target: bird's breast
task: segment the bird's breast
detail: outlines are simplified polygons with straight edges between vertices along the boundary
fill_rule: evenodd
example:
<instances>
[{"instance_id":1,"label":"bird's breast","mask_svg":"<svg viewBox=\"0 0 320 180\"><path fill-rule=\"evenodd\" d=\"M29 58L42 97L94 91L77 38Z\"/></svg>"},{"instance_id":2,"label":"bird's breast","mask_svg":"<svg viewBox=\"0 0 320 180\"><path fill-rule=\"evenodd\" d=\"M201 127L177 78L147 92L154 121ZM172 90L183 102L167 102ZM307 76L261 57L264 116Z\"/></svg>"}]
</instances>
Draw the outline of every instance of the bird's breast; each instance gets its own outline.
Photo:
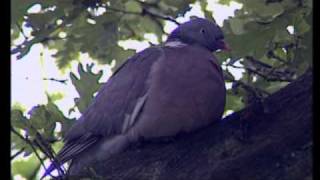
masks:
<instances>
[{"instance_id":1,"label":"bird's breast","mask_svg":"<svg viewBox=\"0 0 320 180\"><path fill-rule=\"evenodd\" d=\"M178 52L173 49L168 49L164 51L164 56L159 59L153 66L150 76L151 80L150 88L148 91L148 98L145 104L144 109L136 125L135 133L147 137L171 136L183 131L189 132L209 124L211 122L220 118L224 110L225 98L225 87L221 72L217 71L210 61L209 55L197 54L197 50L184 51Z\"/></svg>"}]
</instances>

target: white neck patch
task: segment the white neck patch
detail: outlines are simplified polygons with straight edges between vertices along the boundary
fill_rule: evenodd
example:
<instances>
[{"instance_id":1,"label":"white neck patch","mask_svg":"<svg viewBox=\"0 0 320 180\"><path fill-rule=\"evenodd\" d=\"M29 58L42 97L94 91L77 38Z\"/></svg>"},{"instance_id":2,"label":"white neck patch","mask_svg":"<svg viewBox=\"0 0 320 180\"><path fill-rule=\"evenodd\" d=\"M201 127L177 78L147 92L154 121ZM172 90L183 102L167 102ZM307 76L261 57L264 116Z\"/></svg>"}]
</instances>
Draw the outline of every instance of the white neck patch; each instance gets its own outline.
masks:
<instances>
[{"instance_id":1,"label":"white neck patch","mask_svg":"<svg viewBox=\"0 0 320 180\"><path fill-rule=\"evenodd\" d=\"M175 40L177 41L170 41L165 43L164 46L167 47L172 47L177 48L186 46L187 44L180 42L182 41Z\"/></svg>"}]
</instances>

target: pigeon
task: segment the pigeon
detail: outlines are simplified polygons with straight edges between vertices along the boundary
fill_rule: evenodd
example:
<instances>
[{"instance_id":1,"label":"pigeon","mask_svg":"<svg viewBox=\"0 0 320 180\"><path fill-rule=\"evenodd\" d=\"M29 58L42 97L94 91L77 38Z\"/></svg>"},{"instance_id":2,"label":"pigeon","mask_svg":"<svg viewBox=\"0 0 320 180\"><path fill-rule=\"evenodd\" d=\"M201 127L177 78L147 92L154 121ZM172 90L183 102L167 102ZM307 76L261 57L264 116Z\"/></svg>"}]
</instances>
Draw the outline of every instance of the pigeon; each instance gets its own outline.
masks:
<instances>
[{"instance_id":1,"label":"pigeon","mask_svg":"<svg viewBox=\"0 0 320 180\"><path fill-rule=\"evenodd\" d=\"M223 32L215 22L202 18L195 18L178 26L168 37L166 41L162 44L150 47L132 56L116 70L107 82L100 89L87 109L69 130L64 138L65 145L56 156L54 161L46 171L45 176L49 174L55 169L59 170L64 163L71 161L67 175L76 175L81 169L94 162L106 160L113 155L122 151L131 144L137 142L141 139L148 139L166 137L172 137L181 133L188 133L204 127L215 121L220 120L223 115L226 97L226 90L222 70L212 52L220 50L230 50L224 39Z\"/></svg>"}]
</instances>

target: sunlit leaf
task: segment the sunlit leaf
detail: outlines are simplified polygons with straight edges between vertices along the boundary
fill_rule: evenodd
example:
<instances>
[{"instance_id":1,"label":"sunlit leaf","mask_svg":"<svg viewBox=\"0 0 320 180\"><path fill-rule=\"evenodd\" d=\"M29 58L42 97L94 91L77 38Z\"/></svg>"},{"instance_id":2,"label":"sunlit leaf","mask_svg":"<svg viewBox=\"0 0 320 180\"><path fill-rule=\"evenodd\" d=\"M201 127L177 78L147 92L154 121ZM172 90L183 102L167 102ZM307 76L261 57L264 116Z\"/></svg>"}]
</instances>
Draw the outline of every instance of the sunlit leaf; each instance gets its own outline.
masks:
<instances>
[{"instance_id":1,"label":"sunlit leaf","mask_svg":"<svg viewBox=\"0 0 320 180\"><path fill-rule=\"evenodd\" d=\"M140 4L136 1L127 1L129 2L125 3L125 7L127 11L132 12L138 12L136 13L142 12L142 8Z\"/></svg>"},{"instance_id":2,"label":"sunlit leaf","mask_svg":"<svg viewBox=\"0 0 320 180\"><path fill-rule=\"evenodd\" d=\"M55 92L57 93L53 93L49 95L52 102L53 101L54 102L60 100L64 98L64 97L63 93L59 92Z\"/></svg>"},{"instance_id":3,"label":"sunlit leaf","mask_svg":"<svg viewBox=\"0 0 320 180\"><path fill-rule=\"evenodd\" d=\"M12 174L15 175L20 175L25 178L28 179L33 179L35 176L40 167L40 163L36 156L34 155L32 155L25 160L23 159L15 161L11 164L12 168Z\"/></svg>"},{"instance_id":4,"label":"sunlit leaf","mask_svg":"<svg viewBox=\"0 0 320 180\"><path fill-rule=\"evenodd\" d=\"M218 0L218 4L219 3L223 5L229 5L232 0Z\"/></svg>"},{"instance_id":5,"label":"sunlit leaf","mask_svg":"<svg viewBox=\"0 0 320 180\"><path fill-rule=\"evenodd\" d=\"M231 19L229 20L230 26L234 34L239 35L245 33L244 25L246 22L242 19L236 18Z\"/></svg>"},{"instance_id":6,"label":"sunlit leaf","mask_svg":"<svg viewBox=\"0 0 320 180\"><path fill-rule=\"evenodd\" d=\"M26 118L23 114L23 112L21 110L17 109L12 109L11 112L11 125L14 127L21 128L21 129L25 128L27 119Z\"/></svg>"},{"instance_id":7,"label":"sunlit leaf","mask_svg":"<svg viewBox=\"0 0 320 180\"><path fill-rule=\"evenodd\" d=\"M99 79L100 79L102 75L102 71L100 71L96 74L92 72L93 63L92 65L88 65L86 66L86 70L84 69L82 64L78 64L78 72L80 76L79 78L73 73L71 71L70 76L71 80L76 89L79 94L80 98L76 98L75 102L80 112L83 112L86 108L90 104L93 97L93 94L100 88L101 84L99 83Z\"/></svg>"},{"instance_id":8,"label":"sunlit leaf","mask_svg":"<svg viewBox=\"0 0 320 180\"><path fill-rule=\"evenodd\" d=\"M243 108L244 107L244 103L242 101L241 96L237 95L238 96L231 94L233 93L229 93L229 91L228 91L226 99L226 103L225 110L230 110L237 111Z\"/></svg>"}]
</instances>

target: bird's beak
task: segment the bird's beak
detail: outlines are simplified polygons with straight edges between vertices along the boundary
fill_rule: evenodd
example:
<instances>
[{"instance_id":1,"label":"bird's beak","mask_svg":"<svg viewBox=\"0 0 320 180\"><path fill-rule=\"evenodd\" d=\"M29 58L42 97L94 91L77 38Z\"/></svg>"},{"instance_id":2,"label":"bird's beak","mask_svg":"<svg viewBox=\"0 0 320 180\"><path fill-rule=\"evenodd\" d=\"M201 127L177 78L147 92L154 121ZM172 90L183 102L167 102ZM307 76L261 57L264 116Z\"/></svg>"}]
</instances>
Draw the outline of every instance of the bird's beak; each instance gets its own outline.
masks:
<instances>
[{"instance_id":1,"label":"bird's beak","mask_svg":"<svg viewBox=\"0 0 320 180\"><path fill-rule=\"evenodd\" d=\"M227 43L223 40L219 40L218 43L220 49L224 51L231 51L231 49Z\"/></svg>"}]
</instances>

